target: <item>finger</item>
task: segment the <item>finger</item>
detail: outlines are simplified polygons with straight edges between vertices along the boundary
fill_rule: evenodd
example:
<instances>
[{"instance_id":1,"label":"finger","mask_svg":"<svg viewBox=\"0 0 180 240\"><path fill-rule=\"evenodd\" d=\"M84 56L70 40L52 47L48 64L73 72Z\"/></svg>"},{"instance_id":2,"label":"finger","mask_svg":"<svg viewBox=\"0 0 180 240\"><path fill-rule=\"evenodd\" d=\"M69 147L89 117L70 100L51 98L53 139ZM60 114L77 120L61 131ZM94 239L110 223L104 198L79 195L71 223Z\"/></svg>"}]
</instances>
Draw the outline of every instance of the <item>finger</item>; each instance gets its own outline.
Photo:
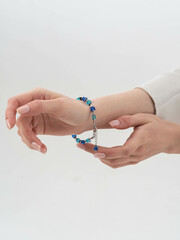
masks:
<instances>
[{"instance_id":1,"label":"finger","mask_svg":"<svg viewBox=\"0 0 180 240\"><path fill-rule=\"evenodd\" d=\"M77 109L79 109L80 105L83 106L86 112L88 109L85 105L81 105L82 103L79 102L74 99L67 97L60 97L62 98L58 98L49 100L35 100L17 109L18 113L22 115L27 117L39 115L43 113L47 113L56 118L66 122L67 123L75 126L80 124L79 121L79 116L77 113ZM87 119L89 115L83 114L82 113L81 118L82 122L84 118Z\"/></svg>"},{"instance_id":2,"label":"finger","mask_svg":"<svg viewBox=\"0 0 180 240\"><path fill-rule=\"evenodd\" d=\"M30 127L29 119L27 118L22 118L19 120L17 121L21 121L21 124L18 125L21 125L20 130L20 134L22 137L24 141L24 142L29 148L34 149L40 151L40 152L45 154L47 152L47 148L35 134L31 128Z\"/></svg>"},{"instance_id":3,"label":"finger","mask_svg":"<svg viewBox=\"0 0 180 240\"><path fill-rule=\"evenodd\" d=\"M110 167L114 169L126 166L131 165L135 165L139 162L130 162L122 164L113 165L103 161L104 160L100 159L101 162Z\"/></svg>"},{"instance_id":4,"label":"finger","mask_svg":"<svg viewBox=\"0 0 180 240\"><path fill-rule=\"evenodd\" d=\"M152 120L153 115L151 114L137 113L139 114L129 115L125 115L120 117L115 120L109 122L109 123L113 128L120 129L126 129L130 127L134 127L146 124L151 122Z\"/></svg>"},{"instance_id":5,"label":"finger","mask_svg":"<svg viewBox=\"0 0 180 240\"><path fill-rule=\"evenodd\" d=\"M137 150L138 149L142 149L142 147L147 141L147 136L145 132L140 130L143 130L141 129L137 129L135 130L134 130L125 142L122 148L125 147L130 150L129 151L130 155L135 155L135 154ZM119 156L121 156L120 154Z\"/></svg>"},{"instance_id":6,"label":"finger","mask_svg":"<svg viewBox=\"0 0 180 240\"><path fill-rule=\"evenodd\" d=\"M90 153L94 153L92 154L99 152L97 153L106 151L109 149L106 147L98 146L98 151L94 150L94 147L95 145L91 143L87 143L83 144L79 143L76 143L76 145L77 147L86 151Z\"/></svg>"},{"instance_id":7,"label":"finger","mask_svg":"<svg viewBox=\"0 0 180 240\"><path fill-rule=\"evenodd\" d=\"M22 106L17 109L17 112L20 114L22 114L27 117L39 115L43 113L48 113L55 112L55 107L56 109L59 108L59 110L61 106L59 98L57 102L57 99L49 100L41 100L37 99L37 100L32 101L27 104ZM55 103L59 103L60 104L55 104Z\"/></svg>"},{"instance_id":8,"label":"finger","mask_svg":"<svg viewBox=\"0 0 180 240\"><path fill-rule=\"evenodd\" d=\"M46 145L43 144L40 140L40 139L34 136L27 135L27 132L22 131L22 139L25 144L31 149L36 150L44 154L47 152L47 148Z\"/></svg>"},{"instance_id":9,"label":"finger","mask_svg":"<svg viewBox=\"0 0 180 240\"><path fill-rule=\"evenodd\" d=\"M18 96L11 97L8 101L8 103L5 114L6 122L9 129L10 129L15 126L16 120L16 116L17 108L35 99L42 99L44 98L45 90L40 88L37 88L22 94L16 95Z\"/></svg>"},{"instance_id":10,"label":"finger","mask_svg":"<svg viewBox=\"0 0 180 240\"><path fill-rule=\"evenodd\" d=\"M123 166L137 164L143 161L144 160L149 158L159 153L160 152L153 152L153 153L150 151L146 153L139 156L140 155L135 155L125 158L113 159L113 160L108 159L104 158L106 159L99 158L103 163L113 168L115 168Z\"/></svg>"},{"instance_id":11,"label":"finger","mask_svg":"<svg viewBox=\"0 0 180 240\"><path fill-rule=\"evenodd\" d=\"M50 91L46 89L38 87L32 90L18 95L10 98L8 101L8 103L5 114L6 122L8 128L10 129L14 126L16 122L16 118L17 108L37 99L42 100L53 99L62 97L66 97L64 95L59 93Z\"/></svg>"},{"instance_id":12,"label":"finger","mask_svg":"<svg viewBox=\"0 0 180 240\"><path fill-rule=\"evenodd\" d=\"M18 134L21 138L23 141L23 137L24 137L22 132L19 128L17 131Z\"/></svg>"},{"instance_id":13,"label":"finger","mask_svg":"<svg viewBox=\"0 0 180 240\"><path fill-rule=\"evenodd\" d=\"M35 149L29 144L29 142L22 131L23 130L18 130L18 134L21 138L22 142L26 145L31 149Z\"/></svg>"},{"instance_id":14,"label":"finger","mask_svg":"<svg viewBox=\"0 0 180 240\"><path fill-rule=\"evenodd\" d=\"M76 144L77 147L82 148L86 151L90 153L95 154L94 156L97 157L102 157L102 154L104 155L103 157L109 159L113 159L123 157L127 157L135 154L138 148L138 156L140 153L144 153L144 150L143 145L147 142L147 138L146 135L142 129L137 129L133 131L126 141L122 146L107 147L98 146L98 151L94 151L94 145L90 143L83 144L79 143Z\"/></svg>"},{"instance_id":15,"label":"finger","mask_svg":"<svg viewBox=\"0 0 180 240\"><path fill-rule=\"evenodd\" d=\"M60 116L63 116L64 112L64 108L63 99L61 98L56 98L58 99L48 100L36 100L32 101L25 105L17 109L17 112L22 115L27 117L32 116L34 116L39 115L43 113L47 113Z\"/></svg>"},{"instance_id":16,"label":"finger","mask_svg":"<svg viewBox=\"0 0 180 240\"><path fill-rule=\"evenodd\" d=\"M139 163L140 162L128 162L130 163L122 164L115 166L115 168L118 168L130 165L135 165Z\"/></svg>"},{"instance_id":17,"label":"finger","mask_svg":"<svg viewBox=\"0 0 180 240\"><path fill-rule=\"evenodd\" d=\"M109 164L111 166L115 166L123 164L126 164L130 162L133 163L133 162L136 163L140 161L140 158L138 156L132 155L134 156L125 157L114 159L110 159L104 158L106 159L102 158L104 159L101 158L99 159L105 163Z\"/></svg>"},{"instance_id":18,"label":"finger","mask_svg":"<svg viewBox=\"0 0 180 240\"><path fill-rule=\"evenodd\" d=\"M127 156L131 155L131 153L130 149L126 146L118 146L110 147L112 148L106 147L98 146L98 151L95 151L94 149L94 145L90 143L83 144L79 143L77 143L76 146L80 148L84 147L83 151L84 150L90 153L94 154L94 156L99 158L100 156L102 159L102 153L104 156L104 158L112 159L125 156L127 157Z\"/></svg>"}]
</instances>

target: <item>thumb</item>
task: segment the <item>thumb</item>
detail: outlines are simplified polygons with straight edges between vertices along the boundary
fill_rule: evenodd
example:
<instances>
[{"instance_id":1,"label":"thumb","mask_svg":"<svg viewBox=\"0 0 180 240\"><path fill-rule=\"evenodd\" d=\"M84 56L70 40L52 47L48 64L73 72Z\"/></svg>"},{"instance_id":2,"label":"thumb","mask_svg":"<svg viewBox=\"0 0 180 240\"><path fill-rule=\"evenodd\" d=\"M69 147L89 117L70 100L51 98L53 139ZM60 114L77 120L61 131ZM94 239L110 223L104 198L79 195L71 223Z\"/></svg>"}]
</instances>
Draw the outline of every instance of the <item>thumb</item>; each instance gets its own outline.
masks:
<instances>
[{"instance_id":1,"label":"thumb","mask_svg":"<svg viewBox=\"0 0 180 240\"><path fill-rule=\"evenodd\" d=\"M130 127L135 127L137 126L146 124L152 121L152 118L148 115L150 114L137 113L139 114L129 115L125 115L120 117L115 120L109 122L109 123L113 128L120 129L126 129Z\"/></svg>"},{"instance_id":2,"label":"thumb","mask_svg":"<svg viewBox=\"0 0 180 240\"><path fill-rule=\"evenodd\" d=\"M61 114L63 114L64 108L63 100L60 98L56 98L58 99L46 100L36 100L29 102L29 103L18 108L17 111L18 113L24 116L34 116L39 115L43 113L50 113L59 117L60 117Z\"/></svg>"}]
</instances>

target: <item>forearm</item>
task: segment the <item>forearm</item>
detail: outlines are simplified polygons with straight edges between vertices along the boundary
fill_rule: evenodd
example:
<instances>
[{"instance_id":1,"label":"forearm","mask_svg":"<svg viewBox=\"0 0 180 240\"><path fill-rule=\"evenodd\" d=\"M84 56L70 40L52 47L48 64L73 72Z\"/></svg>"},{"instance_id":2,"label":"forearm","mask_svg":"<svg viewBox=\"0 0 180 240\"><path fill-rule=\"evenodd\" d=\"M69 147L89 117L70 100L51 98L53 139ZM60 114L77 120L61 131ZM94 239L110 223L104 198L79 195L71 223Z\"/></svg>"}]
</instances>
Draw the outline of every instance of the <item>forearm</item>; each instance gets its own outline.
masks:
<instances>
[{"instance_id":1,"label":"forearm","mask_svg":"<svg viewBox=\"0 0 180 240\"><path fill-rule=\"evenodd\" d=\"M92 99L93 105L96 109L95 113L97 118L96 119L96 127L99 129L103 129L112 128L109 124L110 121L115 119L123 115L129 115L137 113L148 113L155 114L155 109L153 101L149 95L144 90L139 88L135 88L135 89L120 93L101 97L94 99ZM93 130L92 120L90 117L88 121L83 127L83 131Z\"/></svg>"}]
</instances>

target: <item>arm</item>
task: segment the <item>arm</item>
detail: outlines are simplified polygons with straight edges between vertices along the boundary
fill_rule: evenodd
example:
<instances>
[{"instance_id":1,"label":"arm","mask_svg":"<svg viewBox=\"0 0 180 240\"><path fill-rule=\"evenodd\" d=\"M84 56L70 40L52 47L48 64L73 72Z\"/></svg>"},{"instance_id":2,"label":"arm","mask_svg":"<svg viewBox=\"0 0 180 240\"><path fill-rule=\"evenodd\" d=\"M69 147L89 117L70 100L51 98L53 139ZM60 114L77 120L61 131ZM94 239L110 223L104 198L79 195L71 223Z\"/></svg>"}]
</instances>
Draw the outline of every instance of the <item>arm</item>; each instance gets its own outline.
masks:
<instances>
[{"instance_id":1,"label":"arm","mask_svg":"<svg viewBox=\"0 0 180 240\"><path fill-rule=\"evenodd\" d=\"M117 118L117 117L129 114L129 115L137 113L146 113L155 114L155 108L154 103L151 97L147 92L142 89L133 89L128 91L117 94L110 95L97 98L93 100L93 104L96 108L96 117L97 115L96 124L97 128L102 129L107 129L112 127L109 124L110 121ZM82 127L83 131L85 131L92 130L93 126L92 125L92 121L90 118L87 123L85 123Z\"/></svg>"},{"instance_id":2,"label":"arm","mask_svg":"<svg viewBox=\"0 0 180 240\"><path fill-rule=\"evenodd\" d=\"M180 68L176 68L170 72L159 75L153 79L139 86L139 88L141 88L145 90L152 98L154 100L156 111L157 116L165 120L175 122L179 124L180 124Z\"/></svg>"},{"instance_id":3,"label":"arm","mask_svg":"<svg viewBox=\"0 0 180 240\"><path fill-rule=\"evenodd\" d=\"M134 131L132 133L123 145L119 146L107 147L99 146L99 152L94 154L94 153L93 148L93 144L89 143L84 145L83 148L86 151L93 154L98 158L105 164L113 168L117 168L129 165L136 164L142 161L160 153L175 154L180 153L180 125L176 123L170 122L162 119L152 114L147 114L139 113L132 115L126 115L118 118L120 125L113 126L118 130L125 129L130 127L134 127ZM78 147L82 148L81 144L77 144Z\"/></svg>"},{"instance_id":4,"label":"arm","mask_svg":"<svg viewBox=\"0 0 180 240\"><path fill-rule=\"evenodd\" d=\"M105 96L98 98L94 99L93 103L96 108L96 116L97 114L96 124L97 128L102 129L111 128L108 123L112 120L124 115L130 115L138 113L147 113L154 114L163 119L169 121L180 123L180 112L179 108L180 104L180 68L174 70L169 73L159 75L154 79L139 86L131 90L122 93ZM92 130L92 122L90 118L87 123L82 126L83 131Z\"/></svg>"}]
</instances>

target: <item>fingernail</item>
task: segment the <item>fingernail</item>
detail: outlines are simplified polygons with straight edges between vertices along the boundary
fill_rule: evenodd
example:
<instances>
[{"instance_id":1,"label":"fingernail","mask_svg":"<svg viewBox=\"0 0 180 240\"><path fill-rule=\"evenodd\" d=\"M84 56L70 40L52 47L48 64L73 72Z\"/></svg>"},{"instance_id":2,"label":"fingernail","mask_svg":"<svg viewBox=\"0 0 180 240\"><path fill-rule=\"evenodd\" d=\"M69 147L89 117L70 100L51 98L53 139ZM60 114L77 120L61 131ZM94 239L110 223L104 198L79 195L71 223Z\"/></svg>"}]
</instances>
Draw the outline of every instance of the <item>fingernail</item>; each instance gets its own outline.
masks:
<instances>
[{"instance_id":1,"label":"fingernail","mask_svg":"<svg viewBox=\"0 0 180 240\"><path fill-rule=\"evenodd\" d=\"M118 120L112 120L114 121L110 121L109 123L112 127L120 125L120 121Z\"/></svg>"},{"instance_id":2,"label":"fingernail","mask_svg":"<svg viewBox=\"0 0 180 240\"><path fill-rule=\"evenodd\" d=\"M34 142L32 142L31 145L35 150L40 151L41 151L41 146Z\"/></svg>"},{"instance_id":3,"label":"fingernail","mask_svg":"<svg viewBox=\"0 0 180 240\"><path fill-rule=\"evenodd\" d=\"M105 158L106 155L103 153L96 153L95 152L94 157L101 158Z\"/></svg>"},{"instance_id":4,"label":"fingernail","mask_svg":"<svg viewBox=\"0 0 180 240\"><path fill-rule=\"evenodd\" d=\"M81 149L85 150L85 148L84 144L78 144L77 147Z\"/></svg>"},{"instance_id":5,"label":"fingernail","mask_svg":"<svg viewBox=\"0 0 180 240\"><path fill-rule=\"evenodd\" d=\"M24 105L26 106L23 106L17 109L17 110L19 114L23 114L29 112L30 111L30 107L28 105Z\"/></svg>"},{"instance_id":6,"label":"fingernail","mask_svg":"<svg viewBox=\"0 0 180 240\"><path fill-rule=\"evenodd\" d=\"M11 123L10 125L8 118L6 121L6 124L9 130L11 129Z\"/></svg>"}]
</instances>

